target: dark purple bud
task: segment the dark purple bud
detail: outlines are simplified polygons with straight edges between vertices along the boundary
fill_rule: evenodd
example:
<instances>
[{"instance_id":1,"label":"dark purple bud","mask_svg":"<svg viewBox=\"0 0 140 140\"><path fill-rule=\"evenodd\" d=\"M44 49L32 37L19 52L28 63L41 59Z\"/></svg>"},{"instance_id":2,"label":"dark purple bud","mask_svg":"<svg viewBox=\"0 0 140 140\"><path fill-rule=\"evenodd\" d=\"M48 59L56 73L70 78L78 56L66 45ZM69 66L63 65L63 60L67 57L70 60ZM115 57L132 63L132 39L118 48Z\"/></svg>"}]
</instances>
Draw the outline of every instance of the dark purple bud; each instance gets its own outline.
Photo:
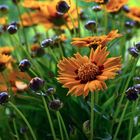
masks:
<instances>
[{"instance_id":1,"label":"dark purple bud","mask_svg":"<svg viewBox=\"0 0 140 140\"><path fill-rule=\"evenodd\" d=\"M56 8L57 12L60 13L64 14L67 13L70 8L70 7L66 1L64 0L62 0L58 2Z\"/></svg>"},{"instance_id":2,"label":"dark purple bud","mask_svg":"<svg viewBox=\"0 0 140 140\"><path fill-rule=\"evenodd\" d=\"M19 66L19 68L21 72L25 72L25 71L29 70L29 69L31 66L31 64L29 60L27 59L22 59L24 60L20 61Z\"/></svg>"},{"instance_id":3,"label":"dark purple bud","mask_svg":"<svg viewBox=\"0 0 140 140\"><path fill-rule=\"evenodd\" d=\"M0 95L0 104L3 104L8 102L8 100L9 96L7 92L1 92Z\"/></svg>"},{"instance_id":4,"label":"dark purple bud","mask_svg":"<svg viewBox=\"0 0 140 140\"><path fill-rule=\"evenodd\" d=\"M132 47L128 49L129 53L134 57L137 58L139 55L138 50L134 47Z\"/></svg>"},{"instance_id":5,"label":"dark purple bud","mask_svg":"<svg viewBox=\"0 0 140 140\"><path fill-rule=\"evenodd\" d=\"M45 82L45 81L38 77L36 77L32 79L29 84L29 88L36 92L37 91L41 90L44 86Z\"/></svg>"},{"instance_id":6,"label":"dark purple bud","mask_svg":"<svg viewBox=\"0 0 140 140\"><path fill-rule=\"evenodd\" d=\"M136 45L135 43L135 46L139 52L140 50L140 43L139 41Z\"/></svg>"},{"instance_id":7,"label":"dark purple bud","mask_svg":"<svg viewBox=\"0 0 140 140\"><path fill-rule=\"evenodd\" d=\"M45 48L45 47L49 47L53 45L53 40L51 39L46 39L41 42L41 46Z\"/></svg>"},{"instance_id":8,"label":"dark purple bud","mask_svg":"<svg viewBox=\"0 0 140 140\"><path fill-rule=\"evenodd\" d=\"M58 111L59 110L63 107L63 103L58 99L54 99L53 101L49 102L49 108L54 111Z\"/></svg>"},{"instance_id":9,"label":"dark purple bud","mask_svg":"<svg viewBox=\"0 0 140 140\"><path fill-rule=\"evenodd\" d=\"M89 21L85 24L85 28L90 31L94 31L96 28L96 22L94 21Z\"/></svg>"},{"instance_id":10,"label":"dark purple bud","mask_svg":"<svg viewBox=\"0 0 140 140\"><path fill-rule=\"evenodd\" d=\"M126 92L126 97L129 99L127 100L134 101L138 98L138 93L139 93L137 89L133 87L129 87L131 88L128 88Z\"/></svg>"},{"instance_id":11,"label":"dark purple bud","mask_svg":"<svg viewBox=\"0 0 140 140\"><path fill-rule=\"evenodd\" d=\"M97 5L98 6L93 6L92 9L94 12L98 12L102 10L101 6Z\"/></svg>"},{"instance_id":12,"label":"dark purple bud","mask_svg":"<svg viewBox=\"0 0 140 140\"><path fill-rule=\"evenodd\" d=\"M17 31L17 26L13 25L9 25L7 29L7 30L9 33L10 34L15 34Z\"/></svg>"}]
</instances>

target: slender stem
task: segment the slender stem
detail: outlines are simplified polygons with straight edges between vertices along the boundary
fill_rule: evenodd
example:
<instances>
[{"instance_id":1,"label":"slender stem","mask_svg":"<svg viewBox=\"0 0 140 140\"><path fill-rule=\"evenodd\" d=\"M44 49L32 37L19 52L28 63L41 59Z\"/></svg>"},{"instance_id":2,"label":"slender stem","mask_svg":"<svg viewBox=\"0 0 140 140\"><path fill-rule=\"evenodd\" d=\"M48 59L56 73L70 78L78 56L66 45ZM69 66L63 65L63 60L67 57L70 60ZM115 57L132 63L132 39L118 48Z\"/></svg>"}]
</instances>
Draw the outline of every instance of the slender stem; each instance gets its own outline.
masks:
<instances>
[{"instance_id":1,"label":"slender stem","mask_svg":"<svg viewBox=\"0 0 140 140\"><path fill-rule=\"evenodd\" d=\"M94 134L93 130L94 116L94 93L91 93L91 114L90 127L90 140L93 140L93 136Z\"/></svg>"},{"instance_id":2,"label":"slender stem","mask_svg":"<svg viewBox=\"0 0 140 140\"><path fill-rule=\"evenodd\" d=\"M48 50L54 59L56 63L57 61L58 63L58 60L56 56L50 47L48 47Z\"/></svg>"},{"instance_id":3,"label":"slender stem","mask_svg":"<svg viewBox=\"0 0 140 140\"><path fill-rule=\"evenodd\" d=\"M81 35L80 28L81 30L80 23L80 19L78 9L78 0L76 0L76 7L77 15L78 23L78 27L79 33L78 31L79 34L79 38Z\"/></svg>"},{"instance_id":4,"label":"slender stem","mask_svg":"<svg viewBox=\"0 0 140 140\"><path fill-rule=\"evenodd\" d=\"M59 111L58 113L62 124L62 126L64 130L64 132L66 136L66 140L69 140L69 138L66 127L65 128L65 124L61 115Z\"/></svg>"},{"instance_id":5,"label":"slender stem","mask_svg":"<svg viewBox=\"0 0 140 140\"><path fill-rule=\"evenodd\" d=\"M46 101L43 95L42 97L41 95L43 103L46 111L49 122L52 134L54 140L56 140L56 136L54 128L51 117L49 111Z\"/></svg>"},{"instance_id":6,"label":"slender stem","mask_svg":"<svg viewBox=\"0 0 140 140\"><path fill-rule=\"evenodd\" d=\"M104 7L104 21L105 33L106 34L108 27L108 17L107 12L105 6Z\"/></svg>"},{"instance_id":7,"label":"slender stem","mask_svg":"<svg viewBox=\"0 0 140 140\"><path fill-rule=\"evenodd\" d=\"M27 134L25 132L24 136L25 140L29 140Z\"/></svg>"},{"instance_id":8,"label":"slender stem","mask_svg":"<svg viewBox=\"0 0 140 140\"><path fill-rule=\"evenodd\" d=\"M20 140L19 137L17 128L15 119L13 119L13 124L16 136L16 139L19 140Z\"/></svg>"},{"instance_id":9,"label":"slender stem","mask_svg":"<svg viewBox=\"0 0 140 140\"><path fill-rule=\"evenodd\" d=\"M15 110L20 116L24 121L28 127L31 134L33 138L33 140L37 140L36 136L35 135L31 126L26 118L23 114L13 103L9 101L9 103Z\"/></svg>"},{"instance_id":10,"label":"slender stem","mask_svg":"<svg viewBox=\"0 0 140 140\"><path fill-rule=\"evenodd\" d=\"M74 22L74 20L69 12L68 11L68 16L70 17L73 27L75 37L76 35L76 28Z\"/></svg>"},{"instance_id":11,"label":"slender stem","mask_svg":"<svg viewBox=\"0 0 140 140\"><path fill-rule=\"evenodd\" d=\"M134 62L131 73L127 80L123 91L119 102L117 106L117 108L114 115L113 122L113 124L118 115L120 107L125 95L125 92L128 87L130 81L133 75L135 68L136 65L138 61L137 59L136 62Z\"/></svg>"},{"instance_id":12,"label":"slender stem","mask_svg":"<svg viewBox=\"0 0 140 140\"><path fill-rule=\"evenodd\" d=\"M126 103L123 111L121 117L119 121L119 123L116 130L113 140L116 140L118 133L120 129L120 127L122 123L125 113L129 103L129 101L128 99Z\"/></svg>"},{"instance_id":13,"label":"slender stem","mask_svg":"<svg viewBox=\"0 0 140 140\"><path fill-rule=\"evenodd\" d=\"M28 51L29 51L28 41L27 40L26 34L24 28L23 21L21 17L21 14L20 9L17 3L17 9L21 23L23 29L22 29L25 43Z\"/></svg>"},{"instance_id":14,"label":"slender stem","mask_svg":"<svg viewBox=\"0 0 140 140\"><path fill-rule=\"evenodd\" d=\"M66 138L66 140L69 140L69 138L65 124L60 112L58 110L57 112L62 125ZM52 96L53 101L55 99L53 95ZM51 101L50 97L49 100Z\"/></svg>"},{"instance_id":15,"label":"slender stem","mask_svg":"<svg viewBox=\"0 0 140 140\"><path fill-rule=\"evenodd\" d=\"M60 120L59 114L60 113L56 112L57 117L59 126L61 138L61 140L65 140L64 139L62 128Z\"/></svg>"},{"instance_id":16,"label":"slender stem","mask_svg":"<svg viewBox=\"0 0 140 140\"><path fill-rule=\"evenodd\" d=\"M138 98L136 102L133 102L132 107L132 112L131 110L132 114L132 115L130 119L129 127L128 140L131 140L133 128L134 122L134 116L138 102Z\"/></svg>"}]
</instances>

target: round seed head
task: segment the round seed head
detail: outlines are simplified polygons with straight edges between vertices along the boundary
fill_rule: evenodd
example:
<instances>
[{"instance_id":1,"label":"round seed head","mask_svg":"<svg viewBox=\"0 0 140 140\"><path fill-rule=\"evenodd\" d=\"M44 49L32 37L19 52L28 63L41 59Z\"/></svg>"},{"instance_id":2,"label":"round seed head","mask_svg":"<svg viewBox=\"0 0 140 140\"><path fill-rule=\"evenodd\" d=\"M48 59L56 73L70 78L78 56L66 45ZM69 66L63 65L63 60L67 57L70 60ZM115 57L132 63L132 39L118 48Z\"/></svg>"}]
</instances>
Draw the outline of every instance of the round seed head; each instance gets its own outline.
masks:
<instances>
[{"instance_id":1,"label":"round seed head","mask_svg":"<svg viewBox=\"0 0 140 140\"><path fill-rule=\"evenodd\" d=\"M58 99L55 99L49 103L49 108L54 111L58 111L59 110L63 107L63 103Z\"/></svg>"},{"instance_id":2,"label":"round seed head","mask_svg":"<svg viewBox=\"0 0 140 140\"><path fill-rule=\"evenodd\" d=\"M38 77L36 77L32 79L29 84L29 88L36 92L37 91L41 90L44 86L45 82L45 81Z\"/></svg>"},{"instance_id":3,"label":"round seed head","mask_svg":"<svg viewBox=\"0 0 140 140\"><path fill-rule=\"evenodd\" d=\"M57 12L60 13L64 14L67 13L70 8L70 7L66 1L64 0L62 0L58 2L56 8Z\"/></svg>"},{"instance_id":4,"label":"round seed head","mask_svg":"<svg viewBox=\"0 0 140 140\"><path fill-rule=\"evenodd\" d=\"M7 29L7 30L9 33L10 34L15 34L17 31L17 26L13 25L9 25Z\"/></svg>"},{"instance_id":5,"label":"round seed head","mask_svg":"<svg viewBox=\"0 0 140 140\"><path fill-rule=\"evenodd\" d=\"M132 47L128 49L129 53L134 57L137 58L139 54L137 49L134 47Z\"/></svg>"},{"instance_id":6,"label":"round seed head","mask_svg":"<svg viewBox=\"0 0 140 140\"><path fill-rule=\"evenodd\" d=\"M45 47L49 47L53 45L53 40L49 38L50 39L46 39L41 42L41 46L45 48Z\"/></svg>"},{"instance_id":7,"label":"round seed head","mask_svg":"<svg viewBox=\"0 0 140 140\"><path fill-rule=\"evenodd\" d=\"M9 96L7 92L1 92L0 95L0 104L3 104L8 102L8 100Z\"/></svg>"},{"instance_id":8,"label":"round seed head","mask_svg":"<svg viewBox=\"0 0 140 140\"><path fill-rule=\"evenodd\" d=\"M29 70L29 69L31 66L31 64L29 60L27 59L22 59L24 60L20 61L19 66L19 68L21 72L25 72L25 71Z\"/></svg>"}]
</instances>

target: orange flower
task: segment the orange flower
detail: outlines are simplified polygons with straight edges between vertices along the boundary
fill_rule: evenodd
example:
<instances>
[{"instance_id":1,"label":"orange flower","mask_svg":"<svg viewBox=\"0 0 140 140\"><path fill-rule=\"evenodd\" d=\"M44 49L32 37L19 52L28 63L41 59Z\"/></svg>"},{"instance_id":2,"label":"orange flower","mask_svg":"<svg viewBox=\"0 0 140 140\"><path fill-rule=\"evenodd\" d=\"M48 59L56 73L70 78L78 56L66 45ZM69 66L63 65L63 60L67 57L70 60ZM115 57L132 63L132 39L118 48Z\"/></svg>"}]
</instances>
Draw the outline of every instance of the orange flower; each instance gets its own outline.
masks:
<instances>
[{"instance_id":1,"label":"orange flower","mask_svg":"<svg viewBox=\"0 0 140 140\"><path fill-rule=\"evenodd\" d=\"M106 44L110 41L114 39L122 36L122 35L118 33L117 34L118 30L114 30L112 31L107 35L97 36L93 36L82 38L73 38L71 44L78 47L91 47L95 49L100 45L103 47L107 45Z\"/></svg>"},{"instance_id":2,"label":"orange flower","mask_svg":"<svg viewBox=\"0 0 140 140\"><path fill-rule=\"evenodd\" d=\"M126 15L128 17L134 20L135 21L136 21L140 22L140 7L131 7L130 10Z\"/></svg>"},{"instance_id":3,"label":"orange flower","mask_svg":"<svg viewBox=\"0 0 140 140\"><path fill-rule=\"evenodd\" d=\"M102 90L107 88L107 87L104 81L108 79L111 79L115 77L117 71L120 70L121 66L121 59L120 57L116 57L108 58L106 57L110 54L108 53L110 52L106 51L106 47L102 48L101 49L101 46L94 51L92 48L91 51L89 59L87 56L82 56L78 53L75 54L75 57L67 58L62 58L64 59L60 61L58 65L59 70L58 71L59 75L57 79L60 83L62 83L64 87L68 88L69 90L68 94L71 94L77 96L84 95L82 96L87 96L89 92L89 91L93 92L96 90Z\"/></svg>"},{"instance_id":4,"label":"orange flower","mask_svg":"<svg viewBox=\"0 0 140 140\"><path fill-rule=\"evenodd\" d=\"M109 1L103 0L84 0L87 2L95 2L101 4L106 4L105 7L107 11L107 12L111 13L119 11L126 3L127 5L128 0L107 0Z\"/></svg>"},{"instance_id":5,"label":"orange flower","mask_svg":"<svg viewBox=\"0 0 140 140\"><path fill-rule=\"evenodd\" d=\"M5 47L0 47L0 54L10 55L13 50L13 48L12 47L4 46Z\"/></svg>"},{"instance_id":6,"label":"orange flower","mask_svg":"<svg viewBox=\"0 0 140 140\"><path fill-rule=\"evenodd\" d=\"M128 0L111 0L106 4L106 8L107 12L111 13L119 11L123 6L127 4Z\"/></svg>"},{"instance_id":7,"label":"orange flower","mask_svg":"<svg viewBox=\"0 0 140 140\"><path fill-rule=\"evenodd\" d=\"M105 0L84 0L87 2L95 2L101 4L103 4Z\"/></svg>"},{"instance_id":8,"label":"orange flower","mask_svg":"<svg viewBox=\"0 0 140 140\"><path fill-rule=\"evenodd\" d=\"M7 22L7 17L1 17L0 20L0 25L5 25Z\"/></svg>"},{"instance_id":9,"label":"orange flower","mask_svg":"<svg viewBox=\"0 0 140 140\"><path fill-rule=\"evenodd\" d=\"M11 63L12 58L11 60L11 56L6 55L2 54L0 54L0 72L4 70L9 63L10 61Z\"/></svg>"},{"instance_id":10,"label":"orange flower","mask_svg":"<svg viewBox=\"0 0 140 140\"><path fill-rule=\"evenodd\" d=\"M56 9L56 7L57 3L61 0L54 0L52 1L43 2L39 1L33 1L28 5L27 6L28 1L25 1L23 4L24 7L36 9L38 9L34 12L30 13L30 16L26 13L22 15L23 25L26 26L30 26L34 25L39 24L43 25L47 30L54 27L58 27L62 29L64 29L66 28L66 24L64 23L67 23L67 26L71 29L73 28L73 24L71 19L69 15L68 14L70 14L74 22L74 26L76 27L78 26L77 17L76 5L75 4L72 0L70 4L70 8L68 12L64 14L63 15L58 13ZM69 3L69 0L65 1ZM79 10L80 12L80 9Z\"/></svg>"},{"instance_id":11,"label":"orange flower","mask_svg":"<svg viewBox=\"0 0 140 140\"><path fill-rule=\"evenodd\" d=\"M8 91L9 88L12 89L12 90L14 93L20 91L24 91L28 88L28 84L26 83L28 80L28 83L31 79L29 75L25 73L17 71L18 70L14 70L12 71L7 73L7 78L5 82L5 79L1 73L0 76L0 82L1 80L0 85L0 92L4 91ZM10 86L10 87L8 86L7 88L7 83L5 83L8 81L9 82Z\"/></svg>"}]
</instances>

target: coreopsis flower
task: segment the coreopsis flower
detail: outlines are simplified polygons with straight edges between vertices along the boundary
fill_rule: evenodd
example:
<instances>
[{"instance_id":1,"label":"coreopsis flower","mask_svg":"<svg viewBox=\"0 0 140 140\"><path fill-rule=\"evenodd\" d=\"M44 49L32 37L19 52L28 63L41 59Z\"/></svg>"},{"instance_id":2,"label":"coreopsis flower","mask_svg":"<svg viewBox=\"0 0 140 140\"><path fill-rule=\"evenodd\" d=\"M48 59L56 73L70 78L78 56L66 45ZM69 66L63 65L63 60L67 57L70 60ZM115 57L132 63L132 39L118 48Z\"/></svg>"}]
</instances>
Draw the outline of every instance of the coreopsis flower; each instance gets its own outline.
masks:
<instances>
[{"instance_id":1,"label":"coreopsis flower","mask_svg":"<svg viewBox=\"0 0 140 140\"><path fill-rule=\"evenodd\" d=\"M107 12L111 13L118 12L123 6L127 4L128 0L84 0L87 2L95 2L101 4L105 4L105 6L104 6L107 11Z\"/></svg>"},{"instance_id":2,"label":"coreopsis flower","mask_svg":"<svg viewBox=\"0 0 140 140\"><path fill-rule=\"evenodd\" d=\"M126 14L126 16L135 21L140 22L140 7L132 7L128 10L130 11Z\"/></svg>"},{"instance_id":3,"label":"coreopsis flower","mask_svg":"<svg viewBox=\"0 0 140 140\"><path fill-rule=\"evenodd\" d=\"M76 53L74 57L68 58L63 58L58 64L58 75L59 73L57 80L61 83L62 83L64 87L69 89L69 90L68 94L71 94L77 96L84 95L82 96L87 96L89 92L89 91L93 92L97 90L102 90L107 88L106 83L105 85L105 80L109 79L113 79L117 73L117 71L121 69L121 59L120 57L116 57L108 58L106 57L110 54L109 53L106 49L106 47L103 47L103 49L100 45L94 52L94 49L91 49L90 55L89 57L85 56L82 56L78 53Z\"/></svg>"},{"instance_id":4,"label":"coreopsis flower","mask_svg":"<svg viewBox=\"0 0 140 140\"><path fill-rule=\"evenodd\" d=\"M47 30L51 28L60 27L58 28L64 29L68 26L71 30L73 28L73 24L69 15L71 15L72 18L74 22L74 26L76 27L78 26L77 15L76 5L75 5L74 1L71 1L69 4L69 0L65 0L70 6L68 13L64 13L64 14L58 12L56 7L57 7L58 2L60 2L60 0L55 0L51 1L47 1L45 2L37 1L31 1L31 4L27 4L30 2L26 1L23 4L23 6L28 8L36 10L34 12L30 12L30 15L29 15L26 13L25 12L22 16L23 24L25 26L30 26L38 24L43 25ZM80 12L80 9L79 10ZM67 22L67 25L66 24Z\"/></svg>"},{"instance_id":5,"label":"coreopsis flower","mask_svg":"<svg viewBox=\"0 0 140 140\"><path fill-rule=\"evenodd\" d=\"M87 2L95 2L100 4L104 4L108 2L110 0L84 0Z\"/></svg>"},{"instance_id":6,"label":"coreopsis flower","mask_svg":"<svg viewBox=\"0 0 140 140\"><path fill-rule=\"evenodd\" d=\"M14 71L9 71L7 74L7 81L5 81L5 80L2 74L0 74L0 82L1 80L0 85L0 92L4 91L8 91L8 87L9 88L15 93L19 91L22 92L20 91L25 91L28 87L27 83L26 82L31 80L30 76L26 73L20 72L16 70L12 70ZM6 82L7 82L8 80L10 87L6 85L8 84Z\"/></svg>"},{"instance_id":7,"label":"coreopsis flower","mask_svg":"<svg viewBox=\"0 0 140 140\"><path fill-rule=\"evenodd\" d=\"M118 30L114 30L109 33L107 34L109 35L96 36L92 36L81 38L73 38L71 44L78 47L91 47L95 49L100 45L103 47L107 45L106 44L110 41L111 41L116 38L121 37L122 35L118 33Z\"/></svg>"},{"instance_id":8,"label":"coreopsis flower","mask_svg":"<svg viewBox=\"0 0 140 140\"><path fill-rule=\"evenodd\" d=\"M128 3L128 0L108 0L110 1L106 4L106 8L107 12L111 13L118 12L122 7Z\"/></svg>"},{"instance_id":9,"label":"coreopsis flower","mask_svg":"<svg viewBox=\"0 0 140 140\"><path fill-rule=\"evenodd\" d=\"M0 20L0 25L5 25L7 21L7 17L1 17Z\"/></svg>"},{"instance_id":10,"label":"coreopsis flower","mask_svg":"<svg viewBox=\"0 0 140 140\"><path fill-rule=\"evenodd\" d=\"M1 47L0 48L0 54L9 55L12 53L13 49L13 47L5 46Z\"/></svg>"},{"instance_id":11,"label":"coreopsis flower","mask_svg":"<svg viewBox=\"0 0 140 140\"><path fill-rule=\"evenodd\" d=\"M0 72L3 71L10 62L11 60L11 56L6 55L2 54L0 54Z\"/></svg>"},{"instance_id":12,"label":"coreopsis flower","mask_svg":"<svg viewBox=\"0 0 140 140\"><path fill-rule=\"evenodd\" d=\"M40 45L38 44L33 44L31 47L31 56L34 57L40 57L44 55L45 53L45 52L44 48L40 47Z\"/></svg>"}]
</instances>

